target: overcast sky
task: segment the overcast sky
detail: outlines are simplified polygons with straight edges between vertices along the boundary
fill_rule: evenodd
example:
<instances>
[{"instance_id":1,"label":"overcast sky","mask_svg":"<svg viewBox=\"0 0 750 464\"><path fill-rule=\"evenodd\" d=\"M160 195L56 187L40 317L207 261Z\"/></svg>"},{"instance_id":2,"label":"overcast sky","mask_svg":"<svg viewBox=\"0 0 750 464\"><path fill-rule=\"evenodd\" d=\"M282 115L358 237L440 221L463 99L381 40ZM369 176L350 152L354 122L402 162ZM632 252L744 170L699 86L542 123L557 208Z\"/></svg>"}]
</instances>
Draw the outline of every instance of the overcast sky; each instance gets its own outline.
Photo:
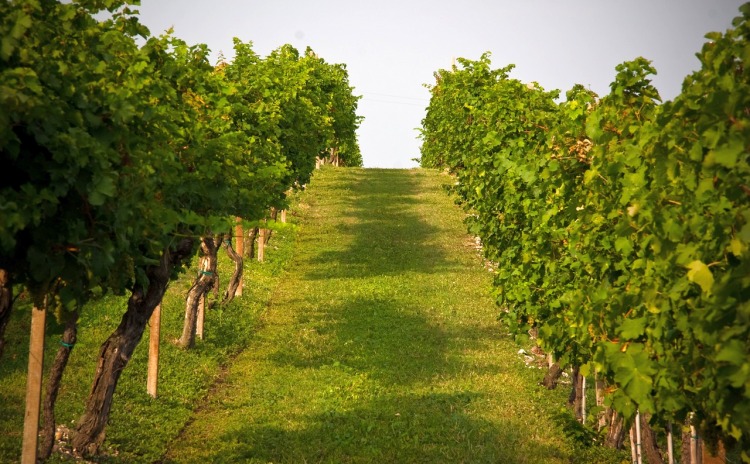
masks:
<instances>
[{"instance_id":1,"label":"overcast sky","mask_svg":"<svg viewBox=\"0 0 750 464\"><path fill-rule=\"evenodd\" d=\"M494 69L513 63L516 67L511 76L526 82L537 81L546 89L567 90L579 82L603 96L607 93L618 63L641 56L651 60L659 73L653 80L665 100L676 97L685 76L700 66L695 54L701 49L706 32L727 30L743 0L384 0L374 1L346 0L142 0L140 20L156 35L173 26L176 35L191 44L207 43L215 58L220 51L231 60L233 36L254 43L254 50L263 56L287 42L302 51L309 45L328 62L346 64L355 93L363 96L358 111L365 119L358 133L365 167L410 168L419 154L418 131L430 95L423 85L432 83L435 70L449 68L454 57L478 59L485 50L491 52Z\"/></svg>"}]
</instances>

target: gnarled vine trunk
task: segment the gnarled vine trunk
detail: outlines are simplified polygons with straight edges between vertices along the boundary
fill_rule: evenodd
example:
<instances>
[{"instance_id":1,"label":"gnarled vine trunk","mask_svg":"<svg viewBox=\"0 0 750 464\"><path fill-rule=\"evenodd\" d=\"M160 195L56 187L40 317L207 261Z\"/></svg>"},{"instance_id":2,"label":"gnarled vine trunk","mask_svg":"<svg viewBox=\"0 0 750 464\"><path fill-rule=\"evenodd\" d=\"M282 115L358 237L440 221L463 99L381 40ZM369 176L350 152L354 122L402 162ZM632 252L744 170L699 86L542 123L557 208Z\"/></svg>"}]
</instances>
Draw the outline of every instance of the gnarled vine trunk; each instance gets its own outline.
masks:
<instances>
[{"instance_id":1,"label":"gnarled vine trunk","mask_svg":"<svg viewBox=\"0 0 750 464\"><path fill-rule=\"evenodd\" d=\"M607 426L606 408L604 410L604 393L605 383L597 374L595 378L595 403L597 408L601 408L597 415L597 430L600 431Z\"/></svg>"},{"instance_id":2,"label":"gnarled vine trunk","mask_svg":"<svg viewBox=\"0 0 750 464\"><path fill-rule=\"evenodd\" d=\"M64 331L62 335L61 342L53 364L50 373L43 405L43 415L42 436L40 448L38 457L43 460L47 460L53 451L56 429L55 412L54 408L63 374L68 362L72 349L76 342L77 338L77 323L80 313L76 310L68 314Z\"/></svg>"},{"instance_id":3,"label":"gnarled vine trunk","mask_svg":"<svg viewBox=\"0 0 750 464\"><path fill-rule=\"evenodd\" d=\"M339 152L338 148L331 148L329 149L330 155L330 164L336 167L340 166Z\"/></svg>"},{"instance_id":4,"label":"gnarled vine trunk","mask_svg":"<svg viewBox=\"0 0 750 464\"><path fill-rule=\"evenodd\" d=\"M201 239L200 251L204 261L199 274L192 287L188 292L186 299L186 305L184 322L182 335L178 341L178 345L183 348L193 348L195 341L198 313L198 307L201 300L213 287L216 273L217 255L217 247L213 237L208 236ZM218 239L220 244L221 236Z\"/></svg>"},{"instance_id":5,"label":"gnarled vine trunk","mask_svg":"<svg viewBox=\"0 0 750 464\"><path fill-rule=\"evenodd\" d=\"M10 319L13 304L12 283L10 277L10 273L5 269L0 268L0 359L2 356L5 345L5 340L4 336L5 330Z\"/></svg>"},{"instance_id":6,"label":"gnarled vine trunk","mask_svg":"<svg viewBox=\"0 0 750 464\"><path fill-rule=\"evenodd\" d=\"M640 414L641 426L641 441L642 451L645 458L644 462L651 464L664 464L664 459L658 444L654 430L649 426L650 415L644 414Z\"/></svg>"},{"instance_id":7,"label":"gnarled vine trunk","mask_svg":"<svg viewBox=\"0 0 750 464\"><path fill-rule=\"evenodd\" d=\"M259 233L259 227L254 227L249 233L247 237L247 242L246 240L244 248L246 251L246 257L252 260L255 256L255 247L256 239Z\"/></svg>"},{"instance_id":8,"label":"gnarled vine trunk","mask_svg":"<svg viewBox=\"0 0 750 464\"><path fill-rule=\"evenodd\" d=\"M562 374L563 370L558 363L552 363L549 367L547 372L544 378L541 383L545 387L550 390L555 389Z\"/></svg>"},{"instance_id":9,"label":"gnarled vine trunk","mask_svg":"<svg viewBox=\"0 0 750 464\"><path fill-rule=\"evenodd\" d=\"M609 427L605 439L604 443L606 447L617 449L621 449L623 445L626 436L626 432L622 418L617 412L610 408L608 408L605 413L605 421Z\"/></svg>"},{"instance_id":10,"label":"gnarled vine trunk","mask_svg":"<svg viewBox=\"0 0 750 464\"><path fill-rule=\"evenodd\" d=\"M606 429L606 435L604 438L604 446L616 449L621 449L624 443L626 436L626 432L622 418L616 411L610 408L605 408L597 414L597 427L599 431ZM598 408L604 408L604 401L605 381L597 374L595 377L595 403Z\"/></svg>"},{"instance_id":11,"label":"gnarled vine trunk","mask_svg":"<svg viewBox=\"0 0 750 464\"><path fill-rule=\"evenodd\" d=\"M142 337L145 327L157 305L161 302L173 270L192 254L194 249L194 238L183 238L174 249L164 251L158 265L150 266L145 270L149 281L147 289L136 284L128 301L127 309L118 327L101 346L94 380L91 391L87 399L84 412L78 423L72 444L76 453L82 455L95 455L105 438L105 429L112 406L113 397L120 375L127 365L134 350Z\"/></svg>"},{"instance_id":12,"label":"gnarled vine trunk","mask_svg":"<svg viewBox=\"0 0 750 464\"><path fill-rule=\"evenodd\" d=\"M278 211L275 207L271 209L270 219L271 219L275 222L277 221L278 215ZM271 229L266 229L265 238L265 244L267 245L270 240L271 236L273 232Z\"/></svg>"},{"instance_id":13,"label":"gnarled vine trunk","mask_svg":"<svg viewBox=\"0 0 750 464\"><path fill-rule=\"evenodd\" d=\"M572 407L576 418L579 422L583 422L582 406L583 398L583 377L580 373L579 366L574 366L571 375L571 392L568 399L568 405Z\"/></svg>"},{"instance_id":14,"label":"gnarled vine trunk","mask_svg":"<svg viewBox=\"0 0 750 464\"><path fill-rule=\"evenodd\" d=\"M234 271L230 279L221 304L226 304L232 301L241 282L243 274L243 257L235 251L232 245L231 238L225 241L227 253L234 263L235 267ZM238 237L238 240L242 240L242 237Z\"/></svg>"}]
</instances>

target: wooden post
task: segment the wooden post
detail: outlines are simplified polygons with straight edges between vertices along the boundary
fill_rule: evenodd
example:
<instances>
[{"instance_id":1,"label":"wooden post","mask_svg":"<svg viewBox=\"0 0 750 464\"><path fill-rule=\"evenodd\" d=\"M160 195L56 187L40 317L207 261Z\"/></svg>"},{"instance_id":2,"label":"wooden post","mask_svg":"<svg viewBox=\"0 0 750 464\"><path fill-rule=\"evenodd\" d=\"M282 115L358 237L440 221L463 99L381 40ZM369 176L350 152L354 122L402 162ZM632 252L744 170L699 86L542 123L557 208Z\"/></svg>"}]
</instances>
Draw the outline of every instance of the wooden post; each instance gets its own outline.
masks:
<instances>
[{"instance_id":1,"label":"wooden post","mask_svg":"<svg viewBox=\"0 0 750 464\"><path fill-rule=\"evenodd\" d=\"M196 338L203 341L204 335L205 306L206 300L206 293L200 296L198 305L196 325ZM207 271L209 261L207 257L203 257L201 261L200 269L203 271Z\"/></svg>"},{"instance_id":2,"label":"wooden post","mask_svg":"<svg viewBox=\"0 0 750 464\"><path fill-rule=\"evenodd\" d=\"M702 455L700 451L701 446L700 439L697 434L696 428L693 424L694 416L691 412L690 417L691 426L690 424L690 458L691 464L701 464Z\"/></svg>"},{"instance_id":3,"label":"wooden post","mask_svg":"<svg viewBox=\"0 0 750 464\"><path fill-rule=\"evenodd\" d=\"M286 209L285 209L281 211L281 221L282 223L286 223L287 222L286 215Z\"/></svg>"},{"instance_id":4,"label":"wooden post","mask_svg":"<svg viewBox=\"0 0 750 464\"><path fill-rule=\"evenodd\" d=\"M205 310L205 306L206 296L204 293L200 298L198 306L198 310L196 326L196 337L202 341L204 337L204 328Z\"/></svg>"},{"instance_id":5,"label":"wooden post","mask_svg":"<svg viewBox=\"0 0 750 464\"><path fill-rule=\"evenodd\" d=\"M156 306L150 319L149 352L148 364L147 387L147 392L151 397L156 398L157 396L158 372L160 337L161 304Z\"/></svg>"},{"instance_id":6,"label":"wooden post","mask_svg":"<svg viewBox=\"0 0 750 464\"><path fill-rule=\"evenodd\" d=\"M642 453L642 444L641 421L641 417L639 411L636 412L635 423L636 445L636 450L637 464L643 464Z\"/></svg>"},{"instance_id":7,"label":"wooden post","mask_svg":"<svg viewBox=\"0 0 750 464\"><path fill-rule=\"evenodd\" d=\"M672 425L670 422L667 426L667 451L668 457L667 464L675 464L674 457L673 437L672 430Z\"/></svg>"},{"instance_id":8,"label":"wooden post","mask_svg":"<svg viewBox=\"0 0 750 464\"><path fill-rule=\"evenodd\" d=\"M586 398L585 394L586 386L586 378L584 375L582 378L581 388L582 392L581 401L581 412L582 422L585 426L586 420Z\"/></svg>"},{"instance_id":9,"label":"wooden post","mask_svg":"<svg viewBox=\"0 0 750 464\"><path fill-rule=\"evenodd\" d=\"M258 246L258 261L263 263L264 259L264 251L266 239L266 233L267 233L266 229L262 228L259 229Z\"/></svg>"},{"instance_id":10,"label":"wooden post","mask_svg":"<svg viewBox=\"0 0 750 464\"><path fill-rule=\"evenodd\" d=\"M236 218L237 224L235 227L236 248L235 251L240 257L244 257L244 230L242 224L242 219L239 217ZM235 296L242 296L244 283L244 278L241 278L238 286L235 292Z\"/></svg>"},{"instance_id":11,"label":"wooden post","mask_svg":"<svg viewBox=\"0 0 750 464\"><path fill-rule=\"evenodd\" d=\"M32 311L31 324L29 358L28 365L26 403L22 448L22 464L35 464L37 459L37 447L42 384L46 309L34 307Z\"/></svg>"}]
</instances>

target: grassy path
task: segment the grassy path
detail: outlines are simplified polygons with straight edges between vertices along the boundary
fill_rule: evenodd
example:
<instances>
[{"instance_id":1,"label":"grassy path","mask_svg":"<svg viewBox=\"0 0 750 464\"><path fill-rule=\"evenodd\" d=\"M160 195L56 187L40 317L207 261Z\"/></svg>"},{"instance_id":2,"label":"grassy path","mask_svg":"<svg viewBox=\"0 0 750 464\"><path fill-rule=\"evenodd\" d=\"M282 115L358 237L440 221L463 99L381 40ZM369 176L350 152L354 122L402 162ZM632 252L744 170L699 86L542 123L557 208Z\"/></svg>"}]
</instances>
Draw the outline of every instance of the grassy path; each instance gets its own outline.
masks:
<instances>
[{"instance_id":1,"label":"grassy path","mask_svg":"<svg viewBox=\"0 0 750 464\"><path fill-rule=\"evenodd\" d=\"M232 363L226 377L171 446L163 462L388 463L452 463L467 462L542 463L571 462L572 447L555 419L564 392L551 394L536 385L541 372L528 369L517 357L518 348L502 331L495 319L497 309L486 294L492 277L485 271L461 220L462 214L440 187L448 180L435 172L420 170L325 169L317 173L297 212L298 234L295 255L247 349Z\"/></svg>"}]
</instances>

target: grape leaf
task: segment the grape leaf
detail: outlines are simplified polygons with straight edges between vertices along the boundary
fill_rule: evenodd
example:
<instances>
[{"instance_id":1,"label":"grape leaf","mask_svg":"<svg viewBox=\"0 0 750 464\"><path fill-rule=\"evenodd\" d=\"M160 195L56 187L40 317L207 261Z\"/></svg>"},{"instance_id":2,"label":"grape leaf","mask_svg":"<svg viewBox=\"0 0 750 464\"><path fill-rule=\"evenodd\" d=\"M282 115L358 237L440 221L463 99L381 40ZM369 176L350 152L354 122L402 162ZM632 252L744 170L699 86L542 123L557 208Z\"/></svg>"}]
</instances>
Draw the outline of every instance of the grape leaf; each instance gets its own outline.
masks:
<instances>
[{"instance_id":1,"label":"grape leaf","mask_svg":"<svg viewBox=\"0 0 750 464\"><path fill-rule=\"evenodd\" d=\"M706 264L699 260L695 260L687 265L688 269L687 277L690 281L698 284L704 293L710 293L714 282L713 274Z\"/></svg>"}]
</instances>

